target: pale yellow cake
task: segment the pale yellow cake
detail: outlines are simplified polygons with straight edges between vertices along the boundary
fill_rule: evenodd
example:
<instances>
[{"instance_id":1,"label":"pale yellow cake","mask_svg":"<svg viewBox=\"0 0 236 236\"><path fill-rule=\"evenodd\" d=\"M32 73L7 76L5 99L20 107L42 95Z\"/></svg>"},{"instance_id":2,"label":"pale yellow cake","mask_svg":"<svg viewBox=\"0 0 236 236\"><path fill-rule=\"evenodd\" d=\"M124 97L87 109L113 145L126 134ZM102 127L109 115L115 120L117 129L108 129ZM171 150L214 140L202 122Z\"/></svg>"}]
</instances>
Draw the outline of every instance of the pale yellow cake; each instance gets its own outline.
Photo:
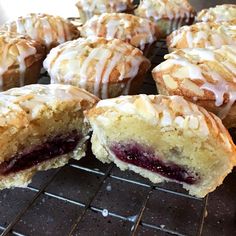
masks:
<instances>
[{"instance_id":1,"label":"pale yellow cake","mask_svg":"<svg viewBox=\"0 0 236 236\"><path fill-rule=\"evenodd\" d=\"M135 96L123 96L118 98L103 100L99 102L95 107L86 112L86 117L89 121L93 129L92 142L92 149L97 158L103 162L113 162L122 170L132 170L149 179L154 183L158 183L164 181L174 181L182 184L185 189L189 190L189 194L199 197L203 197L222 183L226 175L231 172L232 168L236 163L236 149L228 132L218 117L213 114L208 112L203 108L187 101L183 98L179 96L147 95L137 95Z\"/></svg>"},{"instance_id":2,"label":"pale yellow cake","mask_svg":"<svg viewBox=\"0 0 236 236\"><path fill-rule=\"evenodd\" d=\"M70 158L79 159L85 155L86 141L89 137L90 127L84 120L83 111L93 106L98 100L96 97L81 89L67 85L29 85L20 88L16 88L0 93L0 189L13 187L17 186L24 187L31 181L32 177L36 171L59 167L67 163Z\"/></svg>"}]
</instances>

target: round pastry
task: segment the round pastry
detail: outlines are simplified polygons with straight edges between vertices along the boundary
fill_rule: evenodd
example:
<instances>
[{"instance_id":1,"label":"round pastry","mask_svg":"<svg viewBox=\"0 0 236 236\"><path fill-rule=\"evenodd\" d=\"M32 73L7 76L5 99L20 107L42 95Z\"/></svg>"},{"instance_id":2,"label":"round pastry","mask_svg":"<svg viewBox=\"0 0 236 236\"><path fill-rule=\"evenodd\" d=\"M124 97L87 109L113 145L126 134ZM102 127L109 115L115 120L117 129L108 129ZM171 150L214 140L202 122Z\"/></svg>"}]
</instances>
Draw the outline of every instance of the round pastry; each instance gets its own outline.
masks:
<instances>
[{"instance_id":1,"label":"round pastry","mask_svg":"<svg viewBox=\"0 0 236 236\"><path fill-rule=\"evenodd\" d=\"M121 12L128 13L132 13L135 6L133 5L132 0L95 0L97 1L91 0L79 0L76 5L79 11L79 13L82 23L84 23L95 15L99 15L103 13L116 13Z\"/></svg>"},{"instance_id":2,"label":"round pastry","mask_svg":"<svg viewBox=\"0 0 236 236\"><path fill-rule=\"evenodd\" d=\"M147 55L149 51L160 36L160 32L157 26L151 21L130 14L120 13L104 13L103 15L97 16L92 17L81 29L81 36L86 37L92 36L103 37L107 39L111 39L116 38L126 42L140 49L144 52L144 55Z\"/></svg>"},{"instance_id":3,"label":"round pastry","mask_svg":"<svg viewBox=\"0 0 236 236\"><path fill-rule=\"evenodd\" d=\"M18 186L25 187L31 180L33 175L36 171L45 170L58 167L67 163L70 158L79 159L85 155L86 141L89 137L90 128L88 124L84 122L84 118L83 111L94 105L98 100L96 97L81 89L67 85L30 85L20 88L16 88L0 93L0 125L1 129L0 138L0 189Z\"/></svg>"},{"instance_id":4,"label":"round pastry","mask_svg":"<svg viewBox=\"0 0 236 236\"><path fill-rule=\"evenodd\" d=\"M174 32L168 36L166 41L169 51L172 51L177 49L186 48L204 48L212 46L220 48L223 45L236 45L236 29L235 22L224 22L218 23L206 22L202 22L189 26L184 26Z\"/></svg>"},{"instance_id":5,"label":"round pastry","mask_svg":"<svg viewBox=\"0 0 236 236\"><path fill-rule=\"evenodd\" d=\"M135 11L135 15L154 21L160 29L161 31L161 37L165 37L173 31L177 29L183 25L188 25L193 23L195 15L195 11L194 10L187 0L142 0L140 4L136 10Z\"/></svg>"},{"instance_id":6,"label":"round pastry","mask_svg":"<svg viewBox=\"0 0 236 236\"><path fill-rule=\"evenodd\" d=\"M236 102L235 104L236 96L236 46L225 45L218 49L204 49L198 48L178 50L165 56L166 61L163 62L153 69L153 78L155 79L159 93L166 95L179 95L183 96L188 100L202 106L208 110L218 115L223 121L226 127L236 127Z\"/></svg>"},{"instance_id":7,"label":"round pastry","mask_svg":"<svg viewBox=\"0 0 236 236\"><path fill-rule=\"evenodd\" d=\"M233 167L236 163L236 148L228 132L218 117L211 113L209 113L203 108L187 101L183 98L179 96L145 95L139 95L135 96L123 96L118 98L103 100L85 114L91 125L93 130L92 141L92 149L97 158L103 162L113 162L122 170L130 169L149 179L154 183L158 183L164 181L172 181L182 184L185 189L189 190L189 193L198 197L203 197L220 185L227 174L230 173Z\"/></svg>"},{"instance_id":8,"label":"round pastry","mask_svg":"<svg viewBox=\"0 0 236 236\"><path fill-rule=\"evenodd\" d=\"M124 94L132 94L137 93L142 83L145 74L150 66L149 60L144 57L141 51L133 46L118 39L107 40L103 38L94 37L85 39L83 38L62 44L51 50L44 62L44 67L48 72L51 78L51 83L56 83L69 84L83 88L101 98L115 97Z\"/></svg>"},{"instance_id":9,"label":"round pastry","mask_svg":"<svg viewBox=\"0 0 236 236\"><path fill-rule=\"evenodd\" d=\"M41 68L42 68L42 63L44 59L46 54L45 47L38 42L31 39L27 37L14 33L0 31L0 91L9 89L13 87L17 87L29 84L36 83L39 77Z\"/></svg>"},{"instance_id":10,"label":"round pastry","mask_svg":"<svg viewBox=\"0 0 236 236\"><path fill-rule=\"evenodd\" d=\"M47 47L48 51L52 48L66 41L78 38L79 36L79 32L77 28L72 24L68 21L58 16L54 16L46 14L37 14L33 13L23 17L20 17L14 21L4 24L0 29L11 32L15 32L29 36L33 39L38 41L43 44Z\"/></svg>"},{"instance_id":11,"label":"round pastry","mask_svg":"<svg viewBox=\"0 0 236 236\"><path fill-rule=\"evenodd\" d=\"M210 22L219 22L228 21L232 21L236 20L236 5L234 4L224 4L220 5L217 5L208 9L204 9L200 11L197 15L197 21Z\"/></svg>"}]
</instances>

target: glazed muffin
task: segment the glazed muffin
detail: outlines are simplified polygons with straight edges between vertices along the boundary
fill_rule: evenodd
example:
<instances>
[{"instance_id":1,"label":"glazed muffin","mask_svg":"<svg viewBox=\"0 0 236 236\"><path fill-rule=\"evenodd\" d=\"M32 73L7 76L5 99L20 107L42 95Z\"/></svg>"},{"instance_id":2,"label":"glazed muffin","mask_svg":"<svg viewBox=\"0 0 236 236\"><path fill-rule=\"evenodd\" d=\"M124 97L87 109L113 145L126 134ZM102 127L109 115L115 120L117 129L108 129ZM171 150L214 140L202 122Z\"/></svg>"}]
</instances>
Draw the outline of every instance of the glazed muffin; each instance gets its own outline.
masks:
<instances>
[{"instance_id":1,"label":"glazed muffin","mask_svg":"<svg viewBox=\"0 0 236 236\"><path fill-rule=\"evenodd\" d=\"M103 100L85 114L93 129L92 142L92 149L97 158L104 163L114 162L121 170L131 170L149 179L154 183L166 181L172 181L182 184L185 189L189 190L189 194L199 197L203 197L220 185L227 174L230 173L236 162L236 150L231 138L221 121L218 117L211 113L209 113L203 108L187 101L183 98L179 96L145 95L138 95L134 96L123 96L118 98Z\"/></svg>"},{"instance_id":2,"label":"glazed muffin","mask_svg":"<svg viewBox=\"0 0 236 236\"><path fill-rule=\"evenodd\" d=\"M188 48L204 48L212 46L218 48L224 45L236 45L236 28L234 22L223 22L219 23L205 22L201 22L190 26L184 26L177 30L168 36L166 41L169 51L173 51L177 49Z\"/></svg>"},{"instance_id":3,"label":"glazed muffin","mask_svg":"<svg viewBox=\"0 0 236 236\"><path fill-rule=\"evenodd\" d=\"M193 23L195 16L195 12L194 10L187 0L143 0L135 11L135 15L151 20L156 23L158 27L160 27L161 31L161 35L163 38L165 37L173 31L179 28L183 25L188 25Z\"/></svg>"},{"instance_id":4,"label":"glazed muffin","mask_svg":"<svg viewBox=\"0 0 236 236\"><path fill-rule=\"evenodd\" d=\"M16 20L7 23L3 25L0 29L10 32L16 32L21 34L26 35L33 39L38 41L43 44L47 47L48 51L52 48L66 41L78 38L79 36L79 32L77 28L72 24L68 21L58 16L54 16L46 14L37 14L33 13L26 16L17 18Z\"/></svg>"},{"instance_id":5,"label":"glazed muffin","mask_svg":"<svg viewBox=\"0 0 236 236\"><path fill-rule=\"evenodd\" d=\"M144 57L141 51L133 46L118 39L107 40L103 38L94 37L86 39L82 38L60 45L52 50L44 61L44 67L48 72L51 78L51 83L69 84L83 88L101 98L115 97L124 94L132 94L137 93L142 83L145 74L150 66L149 60Z\"/></svg>"},{"instance_id":6,"label":"glazed muffin","mask_svg":"<svg viewBox=\"0 0 236 236\"><path fill-rule=\"evenodd\" d=\"M121 12L128 13L132 13L135 7L132 0L95 0L97 1L89 0L79 0L76 5L79 11L79 13L82 23L84 23L95 15L100 15L103 13L117 13Z\"/></svg>"},{"instance_id":7,"label":"glazed muffin","mask_svg":"<svg viewBox=\"0 0 236 236\"><path fill-rule=\"evenodd\" d=\"M0 121L1 127L0 142L1 146L0 165L0 189L13 187L17 186L24 187L30 182L35 172L61 166L67 163L70 158L79 159L85 155L86 141L89 137L90 127L84 120L83 111L93 106L98 100L96 97L78 88L67 85L29 85L21 88L16 88L0 93Z\"/></svg>"},{"instance_id":8,"label":"glazed muffin","mask_svg":"<svg viewBox=\"0 0 236 236\"><path fill-rule=\"evenodd\" d=\"M200 11L197 15L197 21L210 22L216 22L231 21L235 21L236 19L236 5L234 4L224 4L220 5L217 5L208 9L204 9Z\"/></svg>"},{"instance_id":9,"label":"glazed muffin","mask_svg":"<svg viewBox=\"0 0 236 236\"><path fill-rule=\"evenodd\" d=\"M14 33L0 31L0 91L6 90L14 87L18 87L29 84L36 83L39 77L41 68L42 68L42 63L46 55L46 51L44 46L37 42L27 37Z\"/></svg>"},{"instance_id":10,"label":"glazed muffin","mask_svg":"<svg viewBox=\"0 0 236 236\"><path fill-rule=\"evenodd\" d=\"M116 38L126 42L140 49L144 52L144 55L148 55L148 51L153 47L155 42L160 38L160 31L158 27L151 21L133 15L122 13L104 13L103 15L97 16L92 17L81 29L81 35L84 37L95 36L99 37L103 37L107 39L111 39Z\"/></svg>"},{"instance_id":11,"label":"glazed muffin","mask_svg":"<svg viewBox=\"0 0 236 236\"><path fill-rule=\"evenodd\" d=\"M202 106L220 117L227 128L236 127L236 106L235 102L236 98L236 46L231 46L225 45L218 49L204 49L198 48L178 50L165 56L166 61L163 62L153 69L153 78L155 79L159 93L166 95L180 95L184 97L188 100Z\"/></svg>"}]
</instances>

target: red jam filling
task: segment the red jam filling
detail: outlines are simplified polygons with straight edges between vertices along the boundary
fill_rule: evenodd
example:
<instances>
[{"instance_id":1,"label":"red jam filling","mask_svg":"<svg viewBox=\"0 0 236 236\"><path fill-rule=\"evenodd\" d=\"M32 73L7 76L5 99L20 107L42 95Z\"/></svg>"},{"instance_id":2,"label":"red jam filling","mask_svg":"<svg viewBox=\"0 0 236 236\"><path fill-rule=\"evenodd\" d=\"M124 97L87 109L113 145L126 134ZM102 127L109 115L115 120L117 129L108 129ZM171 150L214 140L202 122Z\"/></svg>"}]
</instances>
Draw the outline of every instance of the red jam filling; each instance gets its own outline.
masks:
<instances>
[{"instance_id":1,"label":"red jam filling","mask_svg":"<svg viewBox=\"0 0 236 236\"><path fill-rule=\"evenodd\" d=\"M40 163L51 159L63 154L66 154L74 150L78 143L81 138L77 131L75 130L65 135L59 135L54 137L50 139L46 142L31 149L24 150L24 151L15 155L7 161L0 164L0 175L6 175L30 168Z\"/></svg>"},{"instance_id":2,"label":"red jam filling","mask_svg":"<svg viewBox=\"0 0 236 236\"><path fill-rule=\"evenodd\" d=\"M189 184L191 185L196 183L199 179L197 175L189 171L185 167L175 164L171 162L163 162L159 157L155 155L154 151L147 147L134 142L128 143L114 143L110 146L110 150L114 153L116 157L122 161L136 166L141 167L155 173L159 174L164 177L180 182Z\"/></svg>"}]
</instances>

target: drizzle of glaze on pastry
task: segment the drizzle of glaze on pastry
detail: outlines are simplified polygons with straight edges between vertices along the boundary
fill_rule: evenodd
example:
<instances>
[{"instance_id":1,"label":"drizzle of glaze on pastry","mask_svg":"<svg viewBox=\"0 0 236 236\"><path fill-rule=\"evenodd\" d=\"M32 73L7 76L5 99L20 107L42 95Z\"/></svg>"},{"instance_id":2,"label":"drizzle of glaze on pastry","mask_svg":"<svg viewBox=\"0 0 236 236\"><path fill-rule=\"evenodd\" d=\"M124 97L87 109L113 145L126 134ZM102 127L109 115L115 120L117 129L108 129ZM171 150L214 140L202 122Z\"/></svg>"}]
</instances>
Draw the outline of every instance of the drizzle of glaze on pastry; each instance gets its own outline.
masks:
<instances>
[{"instance_id":1,"label":"drizzle of glaze on pastry","mask_svg":"<svg viewBox=\"0 0 236 236\"><path fill-rule=\"evenodd\" d=\"M190 26L183 26L178 30L174 31L167 39L169 49L176 48L203 48L211 46L217 47L221 47L223 45L236 45L236 28L235 24L226 22L222 23L201 22ZM181 43L185 40L186 44Z\"/></svg>"},{"instance_id":2,"label":"drizzle of glaze on pastry","mask_svg":"<svg viewBox=\"0 0 236 236\"><path fill-rule=\"evenodd\" d=\"M4 90L3 89L3 77L9 68L15 64L18 65L19 71L20 86L26 85L25 84L25 74L27 67L26 63L26 59L30 56L35 55L37 51L35 47L34 46L34 41L24 38L24 36L12 33L4 32L0 34L0 42L1 52L0 63L1 63L0 70L0 91ZM11 52L15 51L15 55Z\"/></svg>"},{"instance_id":3,"label":"drizzle of glaze on pastry","mask_svg":"<svg viewBox=\"0 0 236 236\"><path fill-rule=\"evenodd\" d=\"M44 66L51 76L51 83L59 83L61 82L76 85L82 88L86 89L89 83L94 83L94 89L93 94L99 96L99 92L101 89L101 96L99 97L105 98L109 97L108 90L109 84L115 82L121 82L127 79L129 79L123 89L123 94L128 94L132 81L138 73L141 63L148 60L143 56L141 51L122 41L117 39L110 40L106 40L103 38L94 38L82 39L83 38L62 44L52 50L44 62ZM111 76L114 71L116 71L116 76Z\"/></svg>"},{"instance_id":4,"label":"drizzle of glaze on pastry","mask_svg":"<svg viewBox=\"0 0 236 236\"><path fill-rule=\"evenodd\" d=\"M153 21L157 22L162 19L168 19L170 22L170 26L169 26L167 34L177 29L183 25L189 22L191 18L194 18L195 13L188 1L170 0L165 1L161 0L143 0L135 11L135 14L139 16L148 18L149 19L153 19Z\"/></svg>"},{"instance_id":5,"label":"drizzle of glaze on pastry","mask_svg":"<svg viewBox=\"0 0 236 236\"><path fill-rule=\"evenodd\" d=\"M195 81L201 81L201 86L200 84L198 88L202 90L202 95L204 95L204 90L212 92L214 96L216 106L221 106L226 103L225 96L228 95L228 99L227 104L220 114L217 115L221 118L225 118L229 111L231 107L236 101L236 46L229 46L225 45L218 49L205 49L201 48L185 49L179 50L165 56L166 61L157 66L153 71L154 73L162 70L165 75L164 71L176 65L178 66L171 74L167 74L176 81L180 81L186 79L190 79L194 82Z\"/></svg>"},{"instance_id":6,"label":"drizzle of glaze on pastry","mask_svg":"<svg viewBox=\"0 0 236 236\"><path fill-rule=\"evenodd\" d=\"M217 5L208 9L204 9L199 12L197 16L197 20L199 21L208 22L206 21L215 22L231 21L236 19L236 5L232 4L224 4L220 5Z\"/></svg>"},{"instance_id":7,"label":"drizzle of glaze on pastry","mask_svg":"<svg viewBox=\"0 0 236 236\"><path fill-rule=\"evenodd\" d=\"M95 1L87 0L79 0L76 5L78 6L78 8L82 9L85 14L87 19L89 19L94 15L100 14L108 12L123 12L130 9L132 4L130 0L108 0L110 1L104 0L99 0Z\"/></svg>"},{"instance_id":8,"label":"drizzle of glaze on pastry","mask_svg":"<svg viewBox=\"0 0 236 236\"><path fill-rule=\"evenodd\" d=\"M1 27L3 30L7 30L9 32L16 32L25 35L27 35L33 39L38 41L44 44L49 48L54 44L53 46L78 37L78 31L71 23L60 17L44 14L36 14L32 13L26 16L18 18L14 21L7 23Z\"/></svg>"},{"instance_id":9,"label":"drizzle of glaze on pastry","mask_svg":"<svg viewBox=\"0 0 236 236\"><path fill-rule=\"evenodd\" d=\"M135 96L121 96L117 98L102 100L96 105L96 109L111 109L115 114L116 112L121 113L127 114L138 117L138 119L142 120L151 124L155 126L160 126L163 131L170 129L175 129L175 127L182 129L188 130L199 135L203 137L207 137L212 131L209 130L210 127L216 134L221 140L224 145L227 149L232 150L233 144L228 141L228 137L224 130L226 130L221 121L218 117L214 116L201 107L187 101L181 96L167 96L161 95L157 96L153 95L146 95L142 94ZM101 111L98 118L102 124L112 125L110 124L114 121L106 119L106 115L103 116ZM99 140L103 138L99 136ZM98 132L96 135L100 135Z\"/></svg>"},{"instance_id":10,"label":"drizzle of glaze on pastry","mask_svg":"<svg viewBox=\"0 0 236 236\"><path fill-rule=\"evenodd\" d=\"M129 43L134 46L144 50L146 44L151 44L155 42L159 36L159 30L157 26L151 21L133 15L122 13L105 13L99 16L95 16L88 21L86 23L81 29L81 35L84 37L94 36L105 37L106 39L110 39L117 38Z\"/></svg>"}]
</instances>

